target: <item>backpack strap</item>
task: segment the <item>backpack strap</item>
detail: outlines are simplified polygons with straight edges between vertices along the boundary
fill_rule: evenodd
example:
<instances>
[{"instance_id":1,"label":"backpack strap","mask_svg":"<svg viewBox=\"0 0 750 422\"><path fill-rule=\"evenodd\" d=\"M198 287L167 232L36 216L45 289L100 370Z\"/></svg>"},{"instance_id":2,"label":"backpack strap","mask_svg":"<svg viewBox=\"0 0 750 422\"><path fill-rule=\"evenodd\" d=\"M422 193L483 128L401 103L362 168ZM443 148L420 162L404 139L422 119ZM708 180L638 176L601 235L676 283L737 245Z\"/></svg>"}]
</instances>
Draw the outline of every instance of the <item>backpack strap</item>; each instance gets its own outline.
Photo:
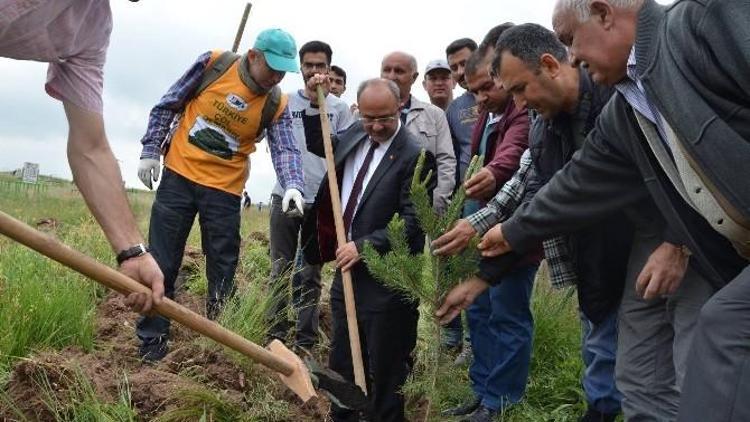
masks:
<instances>
[{"instance_id":1,"label":"backpack strap","mask_svg":"<svg viewBox=\"0 0 750 422\"><path fill-rule=\"evenodd\" d=\"M191 97L195 98L222 75L223 75L232 64L240 58L241 56L230 51L223 51L204 72L201 82Z\"/></svg>"},{"instance_id":2,"label":"backpack strap","mask_svg":"<svg viewBox=\"0 0 750 422\"><path fill-rule=\"evenodd\" d=\"M278 86L274 86L268 94L266 100L262 109L260 125L258 126L257 139L260 139L263 135L264 131L270 126L281 102L281 91Z\"/></svg>"}]
</instances>

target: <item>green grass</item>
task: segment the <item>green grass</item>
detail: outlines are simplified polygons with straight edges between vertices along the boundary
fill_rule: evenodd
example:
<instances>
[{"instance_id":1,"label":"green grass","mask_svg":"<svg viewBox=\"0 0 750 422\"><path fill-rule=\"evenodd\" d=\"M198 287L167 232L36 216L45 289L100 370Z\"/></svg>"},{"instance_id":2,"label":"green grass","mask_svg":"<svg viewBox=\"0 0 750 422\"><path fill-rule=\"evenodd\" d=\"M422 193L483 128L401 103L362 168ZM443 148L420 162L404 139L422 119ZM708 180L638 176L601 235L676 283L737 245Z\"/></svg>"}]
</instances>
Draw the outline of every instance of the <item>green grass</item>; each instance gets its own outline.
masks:
<instances>
[{"instance_id":1,"label":"green grass","mask_svg":"<svg viewBox=\"0 0 750 422\"><path fill-rule=\"evenodd\" d=\"M542 271L535 284L532 308L535 320L533 352L531 366L531 374L524 399L517 405L510 407L502 420L509 421L577 421L585 411L586 403L580 383L583 367L580 351L581 334L575 292L571 290L558 291L551 288Z\"/></svg>"},{"instance_id":2,"label":"green grass","mask_svg":"<svg viewBox=\"0 0 750 422\"><path fill-rule=\"evenodd\" d=\"M32 350L44 348L60 348L70 345L78 345L89 351L93 347L95 298L98 290L91 282L84 281L77 275L27 249L5 243L0 246L0 339L0 372L7 368L14 358L26 356Z\"/></svg>"},{"instance_id":3,"label":"green grass","mask_svg":"<svg viewBox=\"0 0 750 422\"><path fill-rule=\"evenodd\" d=\"M25 356L35 350L49 348L59 349L71 345L78 345L89 351L93 347L94 329L94 312L97 301L106 291L103 287L21 245L0 236L0 375L0 379L7 378L8 367L16 358ZM54 219L56 225L50 229L52 234L65 243L96 259L111 265L113 261L112 252L99 227L89 213L79 195L72 190L72 185L53 187L44 195L31 195L0 191L0 209L34 226L40 219Z\"/></svg>"},{"instance_id":4,"label":"green grass","mask_svg":"<svg viewBox=\"0 0 750 422\"><path fill-rule=\"evenodd\" d=\"M61 349L70 345L77 345L87 350L93 348L95 307L105 291L98 285L0 236L0 390L8 379L10 366L16 359L41 349ZM579 381L582 369L580 354L580 330L575 295L550 289L542 271L535 285L533 300L535 334L531 373L524 400L506 411L498 421L575 421L585 409L585 403ZM0 189L0 209L32 225L43 218L54 218L58 224L52 233L66 243L108 264L113 265L112 250L72 184L50 182L46 191L18 192ZM209 386L176 397L178 404L174 413L161 415L162 420L177 420L178 415L190 415L189 420L291 420L291 403L274 398L272 381L266 374L248 371L246 395L239 401ZM267 247L262 241L252 240L242 250L237 272L238 294L227 306L221 322L256 343L263 343L268 326L265 316L269 299L267 286L271 265ZM106 420L131 421L134 417L129 405L129 387L125 381L117 400L108 402L96 397L90 385L80 378L81 390L57 400L48 399L50 409L57 409L60 420L95 420L86 415L99 414ZM437 409L460 403L471 396L466 369L441 365L433 399ZM247 241L251 232L268 233L268 210L258 211L254 208L243 213L241 236ZM128 192L141 230L146 233L153 192ZM430 319L423 315L416 354L425 354L434 335ZM188 281L190 291L199 293L205 290L204 261L199 259L198 269ZM405 387L413 415L426 386L412 383ZM189 246L200 249L200 234L196 223L189 238ZM326 266L323 273L324 285L329 285L333 274L332 266Z\"/></svg>"}]
</instances>

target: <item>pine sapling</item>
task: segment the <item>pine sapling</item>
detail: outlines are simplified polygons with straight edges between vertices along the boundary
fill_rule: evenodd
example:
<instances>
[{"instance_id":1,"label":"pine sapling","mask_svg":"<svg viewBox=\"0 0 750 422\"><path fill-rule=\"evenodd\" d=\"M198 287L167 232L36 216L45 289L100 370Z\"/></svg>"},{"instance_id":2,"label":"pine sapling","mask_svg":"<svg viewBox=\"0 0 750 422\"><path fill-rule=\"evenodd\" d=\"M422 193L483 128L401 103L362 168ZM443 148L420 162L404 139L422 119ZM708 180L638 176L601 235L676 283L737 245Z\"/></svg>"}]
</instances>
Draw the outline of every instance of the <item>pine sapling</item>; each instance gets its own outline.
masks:
<instances>
[{"instance_id":1,"label":"pine sapling","mask_svg":"<svg viewBox=\"0 0 750 422\"><path fill-rule=\"evenodd\" d=\"M397 213L387 226L387 233L391 249L386 253L381 255L367 242L364 247L363 256L371 274L386 286L399 292L412 301L419 301L423 307L422 315L429 319L430 330L424 343L427 349L420 352L419 367L413 374L412 384L422 386L418 390L427 397L428 403L425 420L429 419L430 411L437 395L437 380L441 367L447 363L442 358L442 328L437 319L433 317L435 311L448 291L475 271L478 259L476 248L479 239L473 239L470 245L462 253L448 257L434 256L429 250L421 255L415 256L410 253L404 221ZM417 162L411 184L410 195L418 222L428 239L435 239L450 229L461 216L466 195L465 188L461 185L443 215L439 214L433 209L431 196L428 186L432 177L432 170L424 174L425 153L423 149ZM465 181L473 176L481 167L482 157L474 156L466 172ZM429 271L423 271L427 262Z\"/></svg>"}]
</instances>

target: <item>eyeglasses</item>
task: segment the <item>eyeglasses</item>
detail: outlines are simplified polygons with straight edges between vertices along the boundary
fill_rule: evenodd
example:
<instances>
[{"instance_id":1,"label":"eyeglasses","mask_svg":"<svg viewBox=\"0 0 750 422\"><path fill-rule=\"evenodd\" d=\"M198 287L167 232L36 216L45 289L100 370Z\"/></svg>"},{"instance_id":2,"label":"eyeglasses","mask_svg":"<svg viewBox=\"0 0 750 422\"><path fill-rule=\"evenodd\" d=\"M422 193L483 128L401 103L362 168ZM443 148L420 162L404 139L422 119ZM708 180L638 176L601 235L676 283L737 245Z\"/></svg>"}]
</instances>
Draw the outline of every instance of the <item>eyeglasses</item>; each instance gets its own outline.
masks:
<instances>
[{"instance_id":1,"label":"eyeglasses","mask_svg":"<svg viewBox=\"0 0 750 422\"><path fill-rule=\"evenodd\" d=\"M366 117L359 117L359 119L362 123L364 125L370 126L376 124L376 123L381 124L387 124L396 121L397 117L395 116L389 116L385 117L380 117L376 118Z\"/></svg>"}]
</instances>

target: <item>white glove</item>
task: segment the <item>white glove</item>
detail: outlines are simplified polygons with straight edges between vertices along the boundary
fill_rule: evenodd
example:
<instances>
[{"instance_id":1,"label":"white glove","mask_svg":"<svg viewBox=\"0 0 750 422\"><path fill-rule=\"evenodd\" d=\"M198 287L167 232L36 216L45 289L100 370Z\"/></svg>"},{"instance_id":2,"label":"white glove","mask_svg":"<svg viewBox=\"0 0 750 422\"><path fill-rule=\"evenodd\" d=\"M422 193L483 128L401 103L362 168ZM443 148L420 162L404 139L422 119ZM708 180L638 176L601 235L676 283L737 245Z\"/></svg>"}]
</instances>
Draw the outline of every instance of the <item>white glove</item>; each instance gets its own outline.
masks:
<instances>
[{"instance_id":1,"label":"white glove","mask_svg":"<svg viewBox=\"0 0 750 422\"><path fill-rule=\"evenodd\" d=\"M153 189L152 184L152 178L154 182L159 181L160 169L160 161L157 159L153 159L145 158L140 160L138 168L138 178L142 181L144 185L150 189Z\"/></svg>"},{"instance_id":2,"label":"white glove","mask_svg":"<svg viewBox=\"0 0 750 422\"><path fill-rule=\"evenodd\" d=\"M292 188L285 191L284 196L282 200L282 212L287 213L288 216L292 217L299 216L301 217L303 214L303 198L301 192L296 189ZM294 207L291 209L289 209L290 201L293 201Z\"/></svg>"}]
</instances>

